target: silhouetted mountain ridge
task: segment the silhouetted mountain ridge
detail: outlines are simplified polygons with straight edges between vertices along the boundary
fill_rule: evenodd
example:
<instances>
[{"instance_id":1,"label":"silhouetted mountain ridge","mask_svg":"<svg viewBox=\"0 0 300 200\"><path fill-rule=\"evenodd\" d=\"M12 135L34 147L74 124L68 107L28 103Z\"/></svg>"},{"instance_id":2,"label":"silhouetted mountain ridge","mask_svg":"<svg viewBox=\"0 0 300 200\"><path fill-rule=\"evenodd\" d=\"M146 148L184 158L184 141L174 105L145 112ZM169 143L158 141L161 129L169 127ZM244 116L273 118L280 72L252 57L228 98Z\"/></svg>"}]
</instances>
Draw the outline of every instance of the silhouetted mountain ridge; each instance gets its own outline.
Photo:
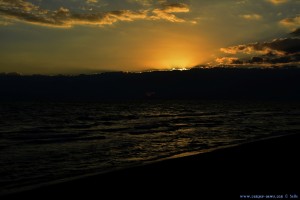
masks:
<instances>
[{"instance_id":1,"label":"silhouetted mountain ridge","mask_svg":"<svg viewBox=\"0 0 300 200\"><path fill-rule=\"evenodd\" d=\"M1 96L0 100L4 101L19 100L48 100L85 101L136 99L217 99L221 100L226 99L245 99L290 100L300 100L300 68L290 68L263 69L255 68L251 69L235 68L220 68L204 69L196 68L185 71L159 71L139 73L114 72L90 75L64 76L65 75L51 76L39 75L23 76L10 74L10 75L0 74L0 90Z\"/></svg>"}]
</instances>

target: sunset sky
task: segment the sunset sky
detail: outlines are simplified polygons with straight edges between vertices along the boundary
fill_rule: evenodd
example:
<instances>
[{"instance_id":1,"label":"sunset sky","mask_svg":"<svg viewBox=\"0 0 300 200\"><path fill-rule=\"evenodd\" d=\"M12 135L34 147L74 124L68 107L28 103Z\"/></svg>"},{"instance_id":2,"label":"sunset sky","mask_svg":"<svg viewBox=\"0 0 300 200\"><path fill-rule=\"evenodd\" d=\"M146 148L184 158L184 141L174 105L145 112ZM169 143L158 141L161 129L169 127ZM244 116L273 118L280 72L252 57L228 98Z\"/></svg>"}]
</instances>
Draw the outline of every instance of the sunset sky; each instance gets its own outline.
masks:
<instances>
[{"instance_id":1,"label":"sunset sky","mask_svg":"<svg viewBox=\"0 0 300 200\"><path fill-rule=\"evenodd\" d=\"M247 64L270 65L299 64L300 58L300 0L0 0L0 72L17 72L25 74L59 74L95 73L105 71L141 71L153 69L167 69L189 67L201 64L234 64L243 65Z\"/></svg>"}]
</instances>

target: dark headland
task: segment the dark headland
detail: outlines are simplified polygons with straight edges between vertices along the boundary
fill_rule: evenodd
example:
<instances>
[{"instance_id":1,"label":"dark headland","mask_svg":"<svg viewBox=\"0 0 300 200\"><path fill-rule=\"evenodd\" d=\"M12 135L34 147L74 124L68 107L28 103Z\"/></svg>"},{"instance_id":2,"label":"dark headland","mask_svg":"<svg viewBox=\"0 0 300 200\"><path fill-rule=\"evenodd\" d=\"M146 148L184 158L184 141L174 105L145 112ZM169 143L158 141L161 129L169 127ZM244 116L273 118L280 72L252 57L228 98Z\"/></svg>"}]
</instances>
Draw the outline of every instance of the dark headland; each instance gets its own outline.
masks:
<instances>
[{"instance_id":1,"label":"dark headland","mask_svg":"<svg viewBox=\"0 0 300 200\"><path fill-rule=\"evenodd\" d=\"M300 164L298 161L300 149L300 134L294 134L247 143L237 146L221 149L206 153L190 156L166 160L150 164L92 176L54 184L1 197L1 199L70 199L76 198L83 199L158 199L164 198L189 199L243 199L245 195L266 195L276 195L277 199L281 196L288 199L299 196Z\"/></svg>"}]
</instances>

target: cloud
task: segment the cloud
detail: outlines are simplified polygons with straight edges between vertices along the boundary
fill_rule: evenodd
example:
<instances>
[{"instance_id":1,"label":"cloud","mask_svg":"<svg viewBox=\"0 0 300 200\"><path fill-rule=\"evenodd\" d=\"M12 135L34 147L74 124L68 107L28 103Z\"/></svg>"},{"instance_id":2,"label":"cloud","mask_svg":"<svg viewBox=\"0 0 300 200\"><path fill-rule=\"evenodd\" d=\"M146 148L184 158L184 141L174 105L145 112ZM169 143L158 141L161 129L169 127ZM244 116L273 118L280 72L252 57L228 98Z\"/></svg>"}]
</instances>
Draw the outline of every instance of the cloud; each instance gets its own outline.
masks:
<instances>
[{"instance_id":1,"label":"cloud","mask_svg":"<svg viewBox=\"0 0 300 200\"><path fill-rule=\"evenodd\" d=\"M236 53L251 54L253 51L253 46L256 44L252 44L248 45L240 45L234 46L223 48L220 49L220 51L225 53L228 54L238 54Z\"/></svg>"},{"instance_id":2,"label":"cloud","mask_svg":"<svg viewBox=\"0 0 300 200\"><path fill-rule=\"evenodd\" d=\"M244 15L240 15L240 17L245 19L248 20L258 20L262 19L262 16L258 14L246 14Z\"/></svg>"},{"instance_id":3,"label":"cloud","mask_svg":"<svg viewBox=\"0 0 300 200\"><path fill-rule=\"evenodd\" d=\"M5 19L9 19L10 21L15 20L19 20L31 23L38 23L53 24L55 19L51 19L47 17L48 11L40 8L37 6L31 3L27 2L23 0L0 0L0 16Z\"/></svg>"},{"instance_id":4,"label":"cloud","mask_svg":"<svg viewBox=\"0 0 300 200\"><path fill-rule=\"evenodd\" d=\"M29 2L22 0L0 0L0 6L1 10L13 10L11 9L17 10L21 10L27 12L28 12L40 9L39 8L39 7Z\"/></svg>"},{"instance_id":5,"label":"cloud","mask_svg":"<svg viewBox=\"0 0 300 200\"><path fill-rule=\"evenodd\" d=\"M97 3L99 1L97 0L86 0L87 3Z\"/></svg>"},{"instance_id":6,"label":"cloud","mask_svg":"<svg viewBox=\"0 0 300 200\"><path fill-rule=\"evenodd\" d=\"M189 6L187 4L181 3L174 3L170 4L168 3L164 3L163 5L162 3L162 7L161 10L167 13L176 13L185 12L189 12Z\"/></svg>"},{"instance_id":7,"label":"cloud","mask_svg":"<svg viewBox=\"0 0 300 200\"><path fill-rule=\"evenodd\" d=\"M223 57L219 58L215 58L217 59L215 60L218 64L227 65L232 64L238 61L239 59L236 57Z\"/></svg>"},{"instance_id":8,"label":"cloud","mask_svg":"<svg viewBox=\"0 0 300 200\"><path fill-rule=\"evenodd\" d=\"M118 21L132 21L138 19L146 19L146 12L135 12L127 10L116 11L112 11L104 13L88 14L72 14L69 9L61 7L57 10L50 13L41 14L32 12L25 12L18 10L10 10L12 9L4 10L0 10L1 13L7 18L21 21L33 24L36 24L45 26L62 27L70 27L74 25L103 25L112 24Z\"/></svg>"},{"instance_id":9,"label":"cloud","mask_svg":"<svg viewBox=\"0 0 300 200\"><path fill-rule=\"evenodd\" d=\"M289 33L293 36L299 37L300 35L300 28L297 29L291 33Z\"/></svg>"},{"instance_id":10,"label":"cloud","mask_svg":"<svg viewBox=\"0 0 300 200\"><path fill-rule=\"evenodd\" d=\"M260 42L248 44L239 45L225 48L221 48L220 50L225 53L232 54L242 53L245 54L274 54L279 55L290 54L298 52L300 52L300 39L296 38L281 38L279 39L274 39L273 41L269 42Z\"/></svg>"},{"instance_id":11,"label":"cloud","mask_svg":"<svg viewBox=\"0 0 300 200\"><path fill-rule=\"evenodd\" d=\"M269 2L276 5L286 3L290 0L266 0Z\"/></svg>"},{"instance_id":12,"label":"cloud","mask_svg":"<svg viewBox=\"0 0 300 200\"><path fill-rule=\"evenodd\" d=\"M3 18L44 26L59 27L71 27L77 25L93 25L100 26L112 24L121 21L150 20L165 20L171 22L187 22L183 19L178 17L173 13L186 13L190 11L188 5L181 3L175 3L171 4L164 1L161 2L161 6L158 8L148 9L135 11L131 10L122 10L103 12L96 12L75 13L67 8L61 7L55 11L43 9L25 0L0 0L0 16ZM87 0L86 3L95 3L95 0ZM144 3L147 1L139 1Z\"/></svg>"},{"instance_id":13,"label":"cloud","mask_svg":"<svg viewBox=\"0 0 300 200\"><path fill-rule=\"evenodd\" d=\"M289 28L292 29L298 28L300 25L300 16L297 16L295 17L282 19L280 22L280 24Z\"/></svg>"},{"instance_id":14,"label":"cloud","mask_svg":"<svg viewBox=\"0 0 300 200\"><path fill-rule=\"evenodd\" d=\"M258 64L267 63L271 64L284 63L300 63L300 38L278 38L280 39L275 39L269 42L261 42L246 44L239 45L225 48L221 48L220 50L225 53L234 55L241 54L245 54L250 56L250 58L246 58L242 61L234 57L227 57L219 58L215 61L221 64L239 64L243 63L252 64Z\"/></svg>"},{"instance_id":15,"label":"cloud","mask_svg":"<svg viewBox=\"0 0 300 200\"><path fill-rule=\"evenodd\" d=\"M144 19L148 16L147 15L146 11L141 11L135 12L128 10L122 10L118 11L112 11L101 14L102 13L96 14L72 14L69 12L63 13L61 10L62 17L61 19L57 18L67 26L79 25L81 24L84 25L106 25L115 23L119 21L133 21L139 19ZM56 16L58 16L59 12L58 11Z\"/></svg>"},{"instance_id":16,"label":"cloud","mask_svg":"<svg viewBox=\"0 0 300 200\"><path fill-rule=\"evenodd\" d=\"M188 5L182 3L178 3L170 4L165 3L162 7L163 8L155 9L151 12L155 15L150 17L155 20L161 19L166 20L172 22L185 22L185 20L177 17L172 13L186 13L190 11Z\"/></svg>"}]
</instances>

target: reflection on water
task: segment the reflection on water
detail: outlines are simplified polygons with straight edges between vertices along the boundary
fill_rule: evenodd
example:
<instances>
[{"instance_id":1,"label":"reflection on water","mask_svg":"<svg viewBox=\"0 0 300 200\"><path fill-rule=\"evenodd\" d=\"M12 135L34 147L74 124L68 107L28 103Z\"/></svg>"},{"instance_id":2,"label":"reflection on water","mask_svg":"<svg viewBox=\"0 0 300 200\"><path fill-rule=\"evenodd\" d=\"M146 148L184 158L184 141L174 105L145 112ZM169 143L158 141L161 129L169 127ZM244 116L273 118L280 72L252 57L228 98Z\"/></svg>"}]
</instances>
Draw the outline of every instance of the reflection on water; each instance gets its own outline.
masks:
<instances>
[{"instance_id":1,"label":"reflection on water","mask_svg":"<svg viewBox=\"0 0 300 200\"><path fill-rule=\"evenodd\" d=\"M215 148L238 143L248 140L276 135L300 132L300 115L299 103L290 103L258 102L254 103L246 102L212 102L190 101L159 101L153 102L98 103L0 103L0 186L1 190L46 182L81 175L98 172L159 159L176 155L186 155Z\"/></svg>"}]
</instances>

